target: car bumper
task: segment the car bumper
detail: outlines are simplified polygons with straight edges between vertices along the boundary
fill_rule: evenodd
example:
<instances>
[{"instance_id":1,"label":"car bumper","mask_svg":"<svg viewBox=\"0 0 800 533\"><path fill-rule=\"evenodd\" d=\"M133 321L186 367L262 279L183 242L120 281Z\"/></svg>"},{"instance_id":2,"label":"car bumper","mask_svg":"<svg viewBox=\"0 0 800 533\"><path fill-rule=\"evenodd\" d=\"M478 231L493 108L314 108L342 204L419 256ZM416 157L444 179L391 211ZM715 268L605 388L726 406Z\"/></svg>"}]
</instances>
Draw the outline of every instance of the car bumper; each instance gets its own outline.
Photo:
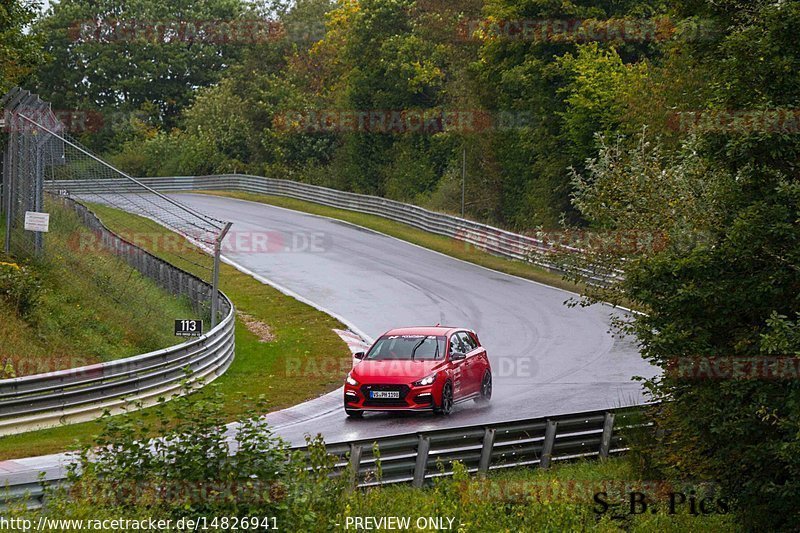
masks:
<instances>
[{"instance_id":1,"label":"car bumper","mask_svg":"<svg viewBox=\"0 0 800 533\"><path fill-rule=\"evenodd\" d=\"M349 410L372 411L429 411L438 405L439 397L435 394L433 386L416 387L407 385L374 385L370 384L354 386L347 384L344 391L344 406ZM384 390L392 390L396 389L400 391L400 398L394 399L374 399L369 396L369 391L375 388L380 388Z\"/></svg>"}]
</instances>

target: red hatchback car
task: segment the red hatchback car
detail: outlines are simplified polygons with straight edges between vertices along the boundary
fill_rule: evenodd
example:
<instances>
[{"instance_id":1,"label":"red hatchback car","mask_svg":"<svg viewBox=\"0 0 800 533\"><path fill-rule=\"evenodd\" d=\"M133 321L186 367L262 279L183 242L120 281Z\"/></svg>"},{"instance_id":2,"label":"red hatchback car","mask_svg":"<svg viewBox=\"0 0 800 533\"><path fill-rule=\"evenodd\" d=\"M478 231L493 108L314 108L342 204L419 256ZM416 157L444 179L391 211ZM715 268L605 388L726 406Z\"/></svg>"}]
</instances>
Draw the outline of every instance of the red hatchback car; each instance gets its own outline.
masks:
<instances>
[{"instance_id":1,"label":"red hatchback car","mask_svg":"<svg viewBox=\"0 0 800 533\"><path fill-rule=\"evenodd\" d=\"M455 403L473 399L479 402L489 402L492 394L492 374L488 357L475 332L462 328L436 326L393 329L381 336L368 351L354 354L359 361L347 376L344 388L344 407L348 416L359 417L366 411L393 411L397 410L432 411L437 414L449 414Z\"/></svg>"}]
</instances>

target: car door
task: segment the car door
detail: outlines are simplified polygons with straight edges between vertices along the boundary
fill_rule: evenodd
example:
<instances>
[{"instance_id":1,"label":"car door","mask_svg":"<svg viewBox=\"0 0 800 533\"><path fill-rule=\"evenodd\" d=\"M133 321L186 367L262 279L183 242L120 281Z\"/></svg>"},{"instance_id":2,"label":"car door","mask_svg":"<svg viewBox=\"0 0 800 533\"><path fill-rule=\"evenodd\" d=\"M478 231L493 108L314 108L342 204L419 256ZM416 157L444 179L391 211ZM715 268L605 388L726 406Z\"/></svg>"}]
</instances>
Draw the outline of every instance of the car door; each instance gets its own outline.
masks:
<instances>
[{"instance_id":1,"label":"car door","mask_svg":"<svg viewBox=\"0 0 800 533\"><path fill-rule=\"evenodd\" d=\"M480 383L482 376L484 367L481 356L482 350L475 339L467 331L462 331L457 333L463 347L467 356L464 362L464 368L462 378L463 382L462 387L464 394L468 395L476 393L480 391Z\"/></svg>"},{"instance_id":2,"label":"car door","mask_svg":"<svg viewBox=\"0 0 800 533\"><path fill-rule=\"evenodd\" d=\"M469 382L465 374L466 366L466 359L456 360L451 359L454 353L466 353L466 348L457 332L450 336L448 344L448 357L452 370L454 398L457 399L466 394L464 390L464 384Z\"/></svg>"}]
</instances>

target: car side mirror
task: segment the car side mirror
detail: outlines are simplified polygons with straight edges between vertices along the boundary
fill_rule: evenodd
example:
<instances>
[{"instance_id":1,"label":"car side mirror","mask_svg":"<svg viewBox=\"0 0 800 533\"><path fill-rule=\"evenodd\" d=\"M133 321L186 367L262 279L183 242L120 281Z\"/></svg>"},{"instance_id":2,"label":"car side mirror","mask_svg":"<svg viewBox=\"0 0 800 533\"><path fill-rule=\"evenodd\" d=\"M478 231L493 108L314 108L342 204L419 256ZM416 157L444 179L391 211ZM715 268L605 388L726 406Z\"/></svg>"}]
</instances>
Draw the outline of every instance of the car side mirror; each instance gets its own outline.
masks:
<instances>
[{"instance_id":1,"label":"car side mirror","mask_svg":"<svg viewBox=\"0 0 800 533\"><path fill-rule=\"evenodd\" d=\"M363 351L359 352L357 352L353 354L353 357L356 359L362 360L366 357L366 353Z\"/></svg>"},{"instance_id":2,"label":"car side mirror","mask_svg":"<svg viewBox=\"0 0 800 533\"><path fill-rule=\"evenodd\" d=\"M462 360L466 358L466 354L464 353L456 352L450 355L452 361Z\"/></svg>"}]
</instances>

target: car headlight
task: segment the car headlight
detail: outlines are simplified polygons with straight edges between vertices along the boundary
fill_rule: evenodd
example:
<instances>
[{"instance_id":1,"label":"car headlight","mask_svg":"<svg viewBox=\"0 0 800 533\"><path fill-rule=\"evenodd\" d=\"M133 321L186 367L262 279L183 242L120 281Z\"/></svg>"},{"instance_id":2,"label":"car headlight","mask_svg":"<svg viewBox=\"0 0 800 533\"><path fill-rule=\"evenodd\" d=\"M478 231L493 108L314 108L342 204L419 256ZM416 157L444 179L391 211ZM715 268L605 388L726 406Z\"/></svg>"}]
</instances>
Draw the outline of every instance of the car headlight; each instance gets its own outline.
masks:
<instances>
[{"instance_id":1,"label":"car headlight","mask_svg":"<svg viewBox=\"0 0 800 533\"><path fill-rule=\"evenodd\" d=\"M412 383L412 385L417 386L424 386L432 384L436 379L438 375L438 371L422 379Z\"/></svg>"},{"instance_id":2,"label":"car headlight","mask_svg":"<svg viewBox=\"0 0 800 533\"><path fill-rule=\"evenodd\" d=\"M358 385L358 381L357 381L349 374L348 373L346 380L347 384L354 386Z\"/></svg>"}]
</instances>

